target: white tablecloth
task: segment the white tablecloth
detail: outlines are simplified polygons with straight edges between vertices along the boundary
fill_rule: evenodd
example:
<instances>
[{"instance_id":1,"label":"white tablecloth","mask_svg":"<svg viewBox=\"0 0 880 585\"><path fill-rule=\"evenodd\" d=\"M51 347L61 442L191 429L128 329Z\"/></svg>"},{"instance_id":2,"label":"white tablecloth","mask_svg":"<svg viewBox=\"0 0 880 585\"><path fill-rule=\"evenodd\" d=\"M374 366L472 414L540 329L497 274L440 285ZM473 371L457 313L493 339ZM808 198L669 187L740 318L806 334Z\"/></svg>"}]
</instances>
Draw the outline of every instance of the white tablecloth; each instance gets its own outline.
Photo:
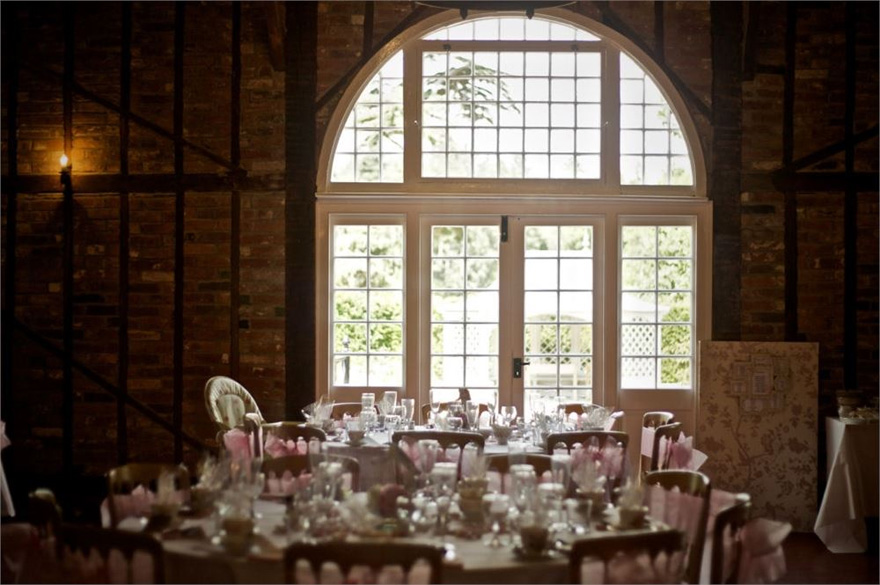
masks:
<instances>
[{"instance_id":1,"label":"white tablecloth","mask_svg":"<svg viewBox=\"0 0 880 585\"><path fill-rule=\"evenodd\" d=\"M831 552L839 553L864 552L868 544L864 518L878 515L878 443L878 423L856 424L846 424L836 417L827 417L826 424L828 482L814 528L815 532Z\"/></svg>"}]
</instances>

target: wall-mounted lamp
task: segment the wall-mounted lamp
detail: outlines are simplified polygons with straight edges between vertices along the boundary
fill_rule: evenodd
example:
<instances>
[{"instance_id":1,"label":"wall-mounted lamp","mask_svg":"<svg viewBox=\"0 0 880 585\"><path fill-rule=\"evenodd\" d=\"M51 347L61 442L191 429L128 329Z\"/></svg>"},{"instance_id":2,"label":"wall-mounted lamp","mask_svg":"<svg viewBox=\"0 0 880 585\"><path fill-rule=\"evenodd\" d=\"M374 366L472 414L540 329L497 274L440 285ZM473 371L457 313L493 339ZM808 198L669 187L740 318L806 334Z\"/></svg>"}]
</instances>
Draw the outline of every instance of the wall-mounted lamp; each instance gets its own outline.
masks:
<instances>
[{"instance_id":1,"label":"wall-mounted lamp","mask_svg":"<svg viewBox=\"0 0 880 585\"><path fill-rule=\"evenodd\" d=\"M61 183L66 190L72 188L71 176L72 166L70 159L66 154L62 154L59 160L60 166L60 171Z\"/></svg>"}]
</instances>

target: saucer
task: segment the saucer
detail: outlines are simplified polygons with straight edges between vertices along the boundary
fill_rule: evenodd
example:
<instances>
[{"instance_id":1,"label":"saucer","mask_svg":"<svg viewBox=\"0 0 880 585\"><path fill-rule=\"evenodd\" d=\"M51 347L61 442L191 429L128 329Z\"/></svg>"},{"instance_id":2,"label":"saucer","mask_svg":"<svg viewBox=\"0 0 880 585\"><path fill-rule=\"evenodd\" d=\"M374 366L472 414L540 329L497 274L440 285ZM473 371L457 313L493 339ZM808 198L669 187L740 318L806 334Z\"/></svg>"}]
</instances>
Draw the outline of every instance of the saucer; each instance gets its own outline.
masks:
<instances>
[{"instance_id":1,"label":"saucer","mask_svg":"<svg viewBox=\"0 0 880 585\"><path fill-rule=\"evenodd\" d=\"M560 558L560 552L550 549L538 552L527 552L519 546L515 546L513 549L514 554L517 559L523 561L534 561L551 560Z\"/></svg>"}]
</instances>

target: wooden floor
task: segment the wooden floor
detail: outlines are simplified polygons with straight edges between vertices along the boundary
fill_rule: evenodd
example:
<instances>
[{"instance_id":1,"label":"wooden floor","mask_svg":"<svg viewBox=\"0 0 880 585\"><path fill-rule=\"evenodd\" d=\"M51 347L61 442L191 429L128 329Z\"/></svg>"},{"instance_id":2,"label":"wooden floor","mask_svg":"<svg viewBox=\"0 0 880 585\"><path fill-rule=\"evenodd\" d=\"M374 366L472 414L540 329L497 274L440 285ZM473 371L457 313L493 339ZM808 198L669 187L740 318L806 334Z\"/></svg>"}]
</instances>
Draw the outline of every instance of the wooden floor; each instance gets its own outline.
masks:
<instances>
[{"instance_id":1,"label":"wooden floor","mask_svg":"<svg viewBox=\"0 0 880 585\"><path fill-rule=\"evenodd\" d=\"M871 538L868 553L844 554L831 553L813 533L792 533L786 540L783 546L786 558L787 574L778 582L789 584L835 584L854 583L875 584L880 583L880 567L878 567L877 539Z\"/></svg>"}]
</instances>

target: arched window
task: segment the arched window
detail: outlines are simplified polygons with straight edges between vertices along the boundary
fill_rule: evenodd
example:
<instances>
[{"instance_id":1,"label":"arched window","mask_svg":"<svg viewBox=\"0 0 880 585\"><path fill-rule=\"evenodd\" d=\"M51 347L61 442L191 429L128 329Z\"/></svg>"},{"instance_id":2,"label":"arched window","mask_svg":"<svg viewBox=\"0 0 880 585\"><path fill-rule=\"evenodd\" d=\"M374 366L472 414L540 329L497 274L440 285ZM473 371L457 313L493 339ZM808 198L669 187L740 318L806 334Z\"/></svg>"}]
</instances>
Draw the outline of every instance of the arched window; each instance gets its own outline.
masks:
<instances>
[{"instance_id":1,"label":"arched window","mask_svg":"<svg viewBox=\"0 0 880 585\"><path fill-rule=\"evenodd\" d=\"M556 401L598 402L639 410L675 403L685 421L696 397L696 343L709 335L711 269L711 205L706 201L703 159L693 121L661 70L619 34L566 11L552 10L529 19L521 15L489 15L462 21L447 13L428 20L384 48L353 83L331 118L318 167L318 392L352 400L363 391L393 389L425 405L433 393L449 399L465 386L476 399L515 405L528 415Z\"/></svg>"}]
</instances>

